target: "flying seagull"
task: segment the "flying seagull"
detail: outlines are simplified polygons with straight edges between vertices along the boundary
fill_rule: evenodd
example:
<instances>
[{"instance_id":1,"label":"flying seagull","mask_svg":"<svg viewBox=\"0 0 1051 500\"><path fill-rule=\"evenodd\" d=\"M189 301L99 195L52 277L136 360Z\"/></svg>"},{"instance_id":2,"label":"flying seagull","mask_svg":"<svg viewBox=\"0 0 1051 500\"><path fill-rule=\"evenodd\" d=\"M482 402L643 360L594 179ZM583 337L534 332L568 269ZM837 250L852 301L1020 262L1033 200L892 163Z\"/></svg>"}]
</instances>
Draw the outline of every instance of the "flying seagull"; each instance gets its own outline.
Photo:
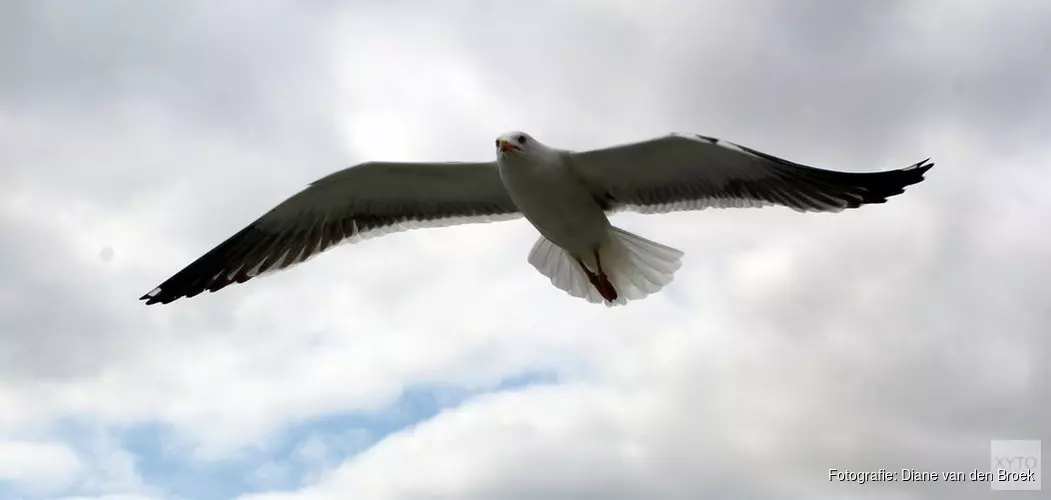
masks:
<instances>
[{"instance_id":1,"label":"flying seagull","mask_svg":"<svg viewBox=\"0 0 1051 500\"><path fill-rule=\"evenodd\" d=\"M559 289L594 303L621 304L653 294L670 282L681 263L683 252L612 226L607 215L620 210L654 213L699 209L780 205L802 212L833 212L880 202L903 192L905 187L920 182L933 164L928 159L903 169L869 173L838 172L799 164L723 140L694 134L677 134L585 152L574 152L548 147L525 133L515 131L496 138L496 162L419 163L366 162L323 177L281 203L140 298L148 304L165 303L219 289L298 264L340 243L407 229L524 217L541 233L527 259Z\"/></svg>"}]
</instances>

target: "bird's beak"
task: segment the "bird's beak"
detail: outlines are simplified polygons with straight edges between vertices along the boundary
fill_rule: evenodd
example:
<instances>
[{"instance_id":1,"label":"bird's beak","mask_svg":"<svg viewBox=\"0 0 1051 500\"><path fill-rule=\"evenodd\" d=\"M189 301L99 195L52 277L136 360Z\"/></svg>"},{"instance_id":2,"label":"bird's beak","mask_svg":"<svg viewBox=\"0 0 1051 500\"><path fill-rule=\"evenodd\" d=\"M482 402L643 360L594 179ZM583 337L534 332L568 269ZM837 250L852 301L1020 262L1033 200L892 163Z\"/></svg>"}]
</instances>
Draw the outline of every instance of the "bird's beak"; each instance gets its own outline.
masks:
<instances>
[{"instance_id":1,"label":"bird's beak","mask_svg":"<svg viewBox=\"0 0 1051 500\"><path fill-rule=\"evenodd\" d=\"M506 140L501 139L499 142L499 152L505 153L516 150L520 150L517 146Z\"/></svg>"}]
</instances>

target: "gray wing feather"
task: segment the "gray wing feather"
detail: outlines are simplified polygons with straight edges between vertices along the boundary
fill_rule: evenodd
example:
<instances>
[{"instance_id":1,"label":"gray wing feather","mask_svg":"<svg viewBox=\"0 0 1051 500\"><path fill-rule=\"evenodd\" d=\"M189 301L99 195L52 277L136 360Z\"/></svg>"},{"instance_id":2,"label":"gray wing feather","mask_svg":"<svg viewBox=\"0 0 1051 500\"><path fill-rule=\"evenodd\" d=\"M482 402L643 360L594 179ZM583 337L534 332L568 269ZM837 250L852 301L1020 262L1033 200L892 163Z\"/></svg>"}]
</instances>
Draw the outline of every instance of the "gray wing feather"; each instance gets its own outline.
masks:
<instances>
[{"instance_id":1,"label":"gray wing feather","mask_svg":"<svg viewBox=\"0 0 1051 500\"><path fill-rule=\"evenodd\" d=\"M830 171L792 162L743 146L714 138L696 135L673 134L661 138L569 155L576 171L591 187L596 200L608 210L628 210L651 213L710 208L759 207L773 204L786 206L798 211L817 211L834 212L867 204L882 203L889 197L902 193L905 187L922 181L924 173L934 165L928 159L903 169L868 173Z\"/></svg>"},{"instance_id":2,"label":"gray wing feather","mask_svg":"<svg viewBox=\"0 0 1051 500\"><path fill-rule=\"evenodd\" d=\"M182 297L192 297L204 291L216 291L234 283L241 283L261 274L281 270L302 262L342 242L352 242L383 234L417 228L511 219L521 215L504 188L495 163L412 163L370 162L336 172L314 182L305 189L284 201L140 298L148 304L171 302Z\"/></svg>"}]
</instances>

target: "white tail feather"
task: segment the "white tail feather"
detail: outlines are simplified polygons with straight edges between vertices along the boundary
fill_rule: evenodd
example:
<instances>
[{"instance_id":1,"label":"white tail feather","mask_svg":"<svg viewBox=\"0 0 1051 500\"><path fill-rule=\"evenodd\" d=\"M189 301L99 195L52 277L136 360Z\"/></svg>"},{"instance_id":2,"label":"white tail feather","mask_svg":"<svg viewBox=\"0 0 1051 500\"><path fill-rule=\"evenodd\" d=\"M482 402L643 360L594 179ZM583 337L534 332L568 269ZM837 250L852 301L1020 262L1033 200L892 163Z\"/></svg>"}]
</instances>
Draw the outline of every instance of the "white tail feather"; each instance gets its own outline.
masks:
<instances>
[{"instance_id":1,"label":"white tail feather","mask_svg":"<svg viewBox=\"0 0 1051 500\"><path fill-rule=\"evenodd\" d=\"M529 263L550 279L553 285L575 297L583 298L593 303L604 303L609 306L622 304L639 299L656 292L672 281L674 274L681 265L682 252L612 226L607 239L600 245L599 250L603 271L618 293L618 299L612 302L605 301L599 292L590 282L585 272L572 255L542 236L534 244L528 258ZM587 265L594 270L594 258L590 256L580 256Z\"/></svg>"}]
</instances>

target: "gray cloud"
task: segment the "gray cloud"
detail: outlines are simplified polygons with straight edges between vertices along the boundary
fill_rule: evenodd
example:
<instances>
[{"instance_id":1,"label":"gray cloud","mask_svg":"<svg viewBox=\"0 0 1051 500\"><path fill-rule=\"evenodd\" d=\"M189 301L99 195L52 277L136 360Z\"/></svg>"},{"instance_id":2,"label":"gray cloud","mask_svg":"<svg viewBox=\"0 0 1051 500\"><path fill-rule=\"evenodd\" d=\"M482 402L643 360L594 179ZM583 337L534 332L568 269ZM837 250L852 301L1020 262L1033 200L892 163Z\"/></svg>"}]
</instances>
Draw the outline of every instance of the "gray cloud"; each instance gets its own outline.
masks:
<instances>
[{"instance_id":1,"label":"gray cloud","mask_svg":"<svg viewBox=\"0 0 1051 500\"><path fill-rule=\"evenodd\" d=\"M255 445L286 424L321 415L382 407L408 385L437 381L478 387L536 365L556 370L567 383L479 398L378 444L301 493L412 498L443 491L461 498L588 498L805 497L872 493L903 498L985 498L985 485L881 485L872 490L826 483L827 468L964 470L986 467L988 439L1046 437L1051 310L1046 159L1051 75L1043 62L1051 31L1051 8L1036 2L748 2L511 2L237 4L104 2L87 5L5 2L0 9L0 119L0 439L61 418L93 418L104 426L160 420L209 453ZM165 308L142 308L135 297L311 179L376 155L454 159L487 158L491 136L519 127L556 146L586 148L680 130L715 135L801 162L845 170L892 169L932 155L938 164L925 182L885 205L837 215L802 215L774 209L677 214L663 217L619 216L615 222L686 251L685 266L667 292L625 310L593 310L557 294L523 260L535 234L522 222L401 234L336 250L298 269ZM464 466L444 480L409 474L453 459Z\"/></svg>"}]
</instances>

